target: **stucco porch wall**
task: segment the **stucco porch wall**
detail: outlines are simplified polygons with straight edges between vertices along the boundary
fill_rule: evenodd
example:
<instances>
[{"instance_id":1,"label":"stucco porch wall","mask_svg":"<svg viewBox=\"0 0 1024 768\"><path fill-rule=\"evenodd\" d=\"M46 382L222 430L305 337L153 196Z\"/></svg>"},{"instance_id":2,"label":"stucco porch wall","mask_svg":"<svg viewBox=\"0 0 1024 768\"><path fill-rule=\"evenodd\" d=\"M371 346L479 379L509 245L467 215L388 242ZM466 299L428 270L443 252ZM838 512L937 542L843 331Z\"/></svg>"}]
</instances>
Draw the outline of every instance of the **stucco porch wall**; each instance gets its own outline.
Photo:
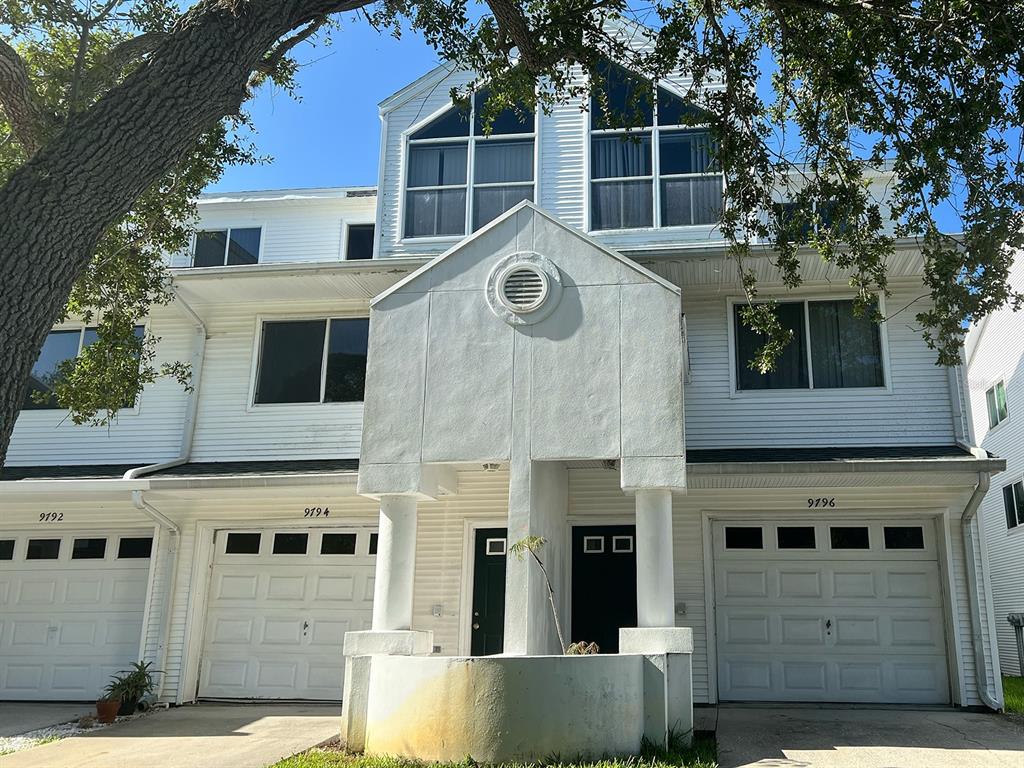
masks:
<instances>
[{"instance_id":1,"label":"stucco porch wall","mask_svg":"<svg viewBox=\"0 0 1024 768\"><path fill-rule=\"evenodd\" d=\"M482 764L535 759L544 755L595 757L639 753L644 732L643 655L609 655L605 656L531 656L455 657L374 656L371 660L366 717L365 750L370 753L408 756L423 760L460 761L468 757Z\"/></svg>"}]
</instances>

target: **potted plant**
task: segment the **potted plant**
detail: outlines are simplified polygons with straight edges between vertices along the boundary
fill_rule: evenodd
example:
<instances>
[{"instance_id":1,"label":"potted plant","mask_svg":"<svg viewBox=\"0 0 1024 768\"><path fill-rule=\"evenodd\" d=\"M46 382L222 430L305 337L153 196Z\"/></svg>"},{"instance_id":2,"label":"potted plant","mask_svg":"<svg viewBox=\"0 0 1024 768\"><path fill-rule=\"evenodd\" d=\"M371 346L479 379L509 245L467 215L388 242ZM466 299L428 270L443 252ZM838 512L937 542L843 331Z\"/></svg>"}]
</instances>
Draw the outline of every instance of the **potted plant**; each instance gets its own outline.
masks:
<instances>
[{"instance_id":1,"label":"potted plant","mask_svg":"<svg viewBox=\"0 0 1024 768\"><path fill-rule=\"evenodd\" d=\"M101 723L113 723L121 706L121 700L118 698L111 698L108 694L96 700L97 721Z\"/></svg>"},{"instance_id":2,"label":"potted plant","mask_svg":"<svg viewBox=\"0 0 1024 768\"><path fill-rule=\"evenodd\" d=\"M119 703L116 715L121 716L131 715L135 712L141 699L145 696L155 692L155 686L151 662L133 662L131 670L122 672L112 677L105 690L106 697L97 703L97 709L101 722L109 722L113 720L103 720L99 705L108 701L115 701Z\"/></svg>"}]
</instances>

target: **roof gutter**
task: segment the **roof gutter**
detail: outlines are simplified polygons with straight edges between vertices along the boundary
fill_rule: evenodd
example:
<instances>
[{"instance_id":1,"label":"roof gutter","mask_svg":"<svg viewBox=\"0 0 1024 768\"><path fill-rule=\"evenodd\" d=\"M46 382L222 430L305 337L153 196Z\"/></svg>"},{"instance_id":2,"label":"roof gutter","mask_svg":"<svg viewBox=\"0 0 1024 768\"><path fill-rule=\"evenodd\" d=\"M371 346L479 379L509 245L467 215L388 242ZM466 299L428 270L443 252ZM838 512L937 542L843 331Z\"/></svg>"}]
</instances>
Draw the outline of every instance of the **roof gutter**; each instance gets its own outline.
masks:
<instances>
[{"instance_id":1,"label":"roof gutter","mask_svg":"<svg viewBox=\"0 0 1024 768\"><path fill-rule=\"evenodd\" d=\"M982 500L990 486L990 474L986 472L978 472L978 483L961 516L961 530L964 548L968 587L968 598L971 622L971 632L976 684L979 698L989 708L996 711L1002 711L1003 707L1000 694L993 695L989 688L985 664L984 640L982 630L980 601L978 592L979 580L979 572L975 548L975 538L972 524L976 516Z\"/></svg>"}]
</instances>

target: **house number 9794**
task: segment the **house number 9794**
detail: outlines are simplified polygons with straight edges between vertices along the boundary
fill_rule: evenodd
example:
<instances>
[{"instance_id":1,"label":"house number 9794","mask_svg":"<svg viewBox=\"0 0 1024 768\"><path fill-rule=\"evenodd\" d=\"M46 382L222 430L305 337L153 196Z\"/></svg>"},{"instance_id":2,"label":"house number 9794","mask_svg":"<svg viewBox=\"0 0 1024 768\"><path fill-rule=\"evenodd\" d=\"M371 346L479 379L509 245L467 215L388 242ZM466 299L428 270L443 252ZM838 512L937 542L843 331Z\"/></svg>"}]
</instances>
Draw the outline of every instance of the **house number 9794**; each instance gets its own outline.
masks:
<instances>
[{"instance_id":1,"label":"house number 9794","mask_svg":"<svg viewBox=\"0 0 1024 768\"><path fill-rule=\"evenodd\" d=\"M307 507L304 511L304 517L308 518L317 517L329 517L330 512L328 507Z\"/></svg>"},{"instance_id":2,"label":"house number 9794","mask_svg":"<svg viewBox=\"0 0 1024 768\"><path fill-rule=\"evenodd\" d=\"M807 504L808 508L822 508L826 507L833 508L836 506L836 501L835 497L820 497L816 498L807 498Z\"/></svg>"}]
</instances>

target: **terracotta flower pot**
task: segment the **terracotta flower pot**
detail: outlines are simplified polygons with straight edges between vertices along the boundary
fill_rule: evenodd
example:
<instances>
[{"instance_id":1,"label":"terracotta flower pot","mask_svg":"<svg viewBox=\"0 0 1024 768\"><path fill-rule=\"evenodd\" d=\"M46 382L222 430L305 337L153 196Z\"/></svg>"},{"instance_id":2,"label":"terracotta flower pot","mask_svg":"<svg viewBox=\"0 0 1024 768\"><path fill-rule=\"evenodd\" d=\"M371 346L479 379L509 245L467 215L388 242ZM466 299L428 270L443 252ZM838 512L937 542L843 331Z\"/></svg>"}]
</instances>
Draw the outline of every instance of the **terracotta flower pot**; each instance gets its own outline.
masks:
<instances>
[{"instance_id":1,"label":"terracotta flower pot","mask_svg":"<svg viewBox=\"0 0 1024 768\"><path fill-rule=\"evenodd\" d=\"M96 701L97 718L100 723L110 723L114 722L122 703L119 699L102 699Z\"/></svg>"}]
</instances>

